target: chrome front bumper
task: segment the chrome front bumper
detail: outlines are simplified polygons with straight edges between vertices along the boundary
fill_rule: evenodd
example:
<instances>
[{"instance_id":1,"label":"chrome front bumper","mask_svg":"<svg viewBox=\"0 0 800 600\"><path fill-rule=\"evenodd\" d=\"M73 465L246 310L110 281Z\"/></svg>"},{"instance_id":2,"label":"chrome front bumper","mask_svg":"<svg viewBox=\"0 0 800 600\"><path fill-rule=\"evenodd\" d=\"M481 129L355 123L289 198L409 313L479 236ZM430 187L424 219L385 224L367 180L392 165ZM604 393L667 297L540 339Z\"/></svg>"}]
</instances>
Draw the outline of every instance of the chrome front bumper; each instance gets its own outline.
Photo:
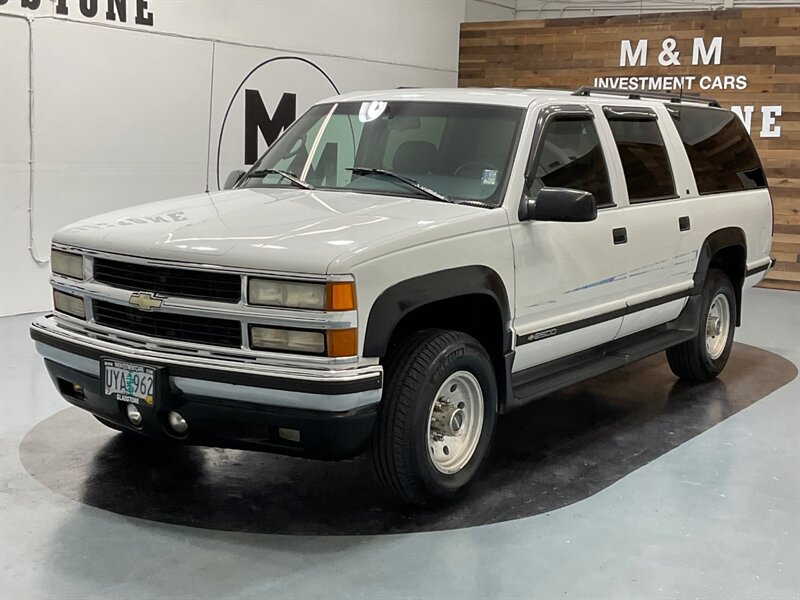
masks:
<instances>
[{"instance_id":1,"label":"chrome front bumper","mask_svg":"<svg viewBox=\"0 0 800 600\"><path fill-rule=\"evenodd\" d=\"M383 369L379 364L359 365L323 365L316 363L308 367L244 361L235 356L227 359L200 354L177 353L119 342L62 324L52 315L45 315L31 324L31 336L36 344L37 351L47 360L96 378L100 378L100 357L112 357L151 365L167 367L170 386L179 393L189 396L212 396L226 400L272 407L342 413L377 404L381 397Z\"/></svg>"}]
</instances>

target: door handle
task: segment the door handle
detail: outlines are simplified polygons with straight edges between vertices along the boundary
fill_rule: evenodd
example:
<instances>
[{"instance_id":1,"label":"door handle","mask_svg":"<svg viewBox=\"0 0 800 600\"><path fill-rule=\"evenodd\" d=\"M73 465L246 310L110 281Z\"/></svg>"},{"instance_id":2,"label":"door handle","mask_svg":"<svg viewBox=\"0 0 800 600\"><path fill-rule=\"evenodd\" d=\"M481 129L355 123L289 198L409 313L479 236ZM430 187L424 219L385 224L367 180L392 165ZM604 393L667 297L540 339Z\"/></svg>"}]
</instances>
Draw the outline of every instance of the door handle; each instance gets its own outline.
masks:
<instances>
[{"instance_id":1,"label":"door handle","mask_svg":"<svg viewBox=\"0 0 800 600\"><path fill-rule=\"evenodd\" d=\"M691 229L690 218L689 216L682 216L678 218L679 226L680 231L687 231Z\"/></svg>"},{"instance_id":2,"label":"door handle","mask_svg":"<svg viewBox=\"0 0 800 600\"><path fill-rule=\"evenodd\" d=\"M616 245L624 244L628 242L627 235L627 231L625 227L620 228L616 228L612 230L613 238L613 243Z\"/></svg>"}]
</instances>

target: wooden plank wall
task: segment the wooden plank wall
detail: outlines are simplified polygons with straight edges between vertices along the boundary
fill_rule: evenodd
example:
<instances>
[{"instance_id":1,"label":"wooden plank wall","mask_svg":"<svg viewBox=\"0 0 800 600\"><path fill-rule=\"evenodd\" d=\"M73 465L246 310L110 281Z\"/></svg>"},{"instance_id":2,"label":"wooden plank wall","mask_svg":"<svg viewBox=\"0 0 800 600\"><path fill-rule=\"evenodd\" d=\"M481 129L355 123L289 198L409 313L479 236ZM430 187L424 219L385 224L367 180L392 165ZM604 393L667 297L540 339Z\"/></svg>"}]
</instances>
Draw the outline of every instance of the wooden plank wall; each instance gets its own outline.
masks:
<instances>
[{"instance_id":1,"label":"wooden plank wall","mask_svg":"<svg viewBox=\"0 0 800 600\"><path fill-rule=\"evenodd\" d=\"M649 15L471 23L462 23L460 40L459 85L483 87L550 87L571 89L594 84L595 77L703 75L745 75L748 81L745 89L697 89L697 81L691 92L717 98L724 107L754 105L751 134L767 171L775 209L775 221L772 254L779 262L762 285L800 291L800 8L764 8ZM720 64L692 65L693 39L700 36L709 47L714 36L723 36ZM639 39L648 39L646 66L620 66L620 48L622 39L631 40L634 50ZM759 137L762 126L761 106L782 106L782 113L774 122L781 128L780 137ZM665 38L674 38L681 65L662 66L658 59Z\"/></svg>"}]
</instances>

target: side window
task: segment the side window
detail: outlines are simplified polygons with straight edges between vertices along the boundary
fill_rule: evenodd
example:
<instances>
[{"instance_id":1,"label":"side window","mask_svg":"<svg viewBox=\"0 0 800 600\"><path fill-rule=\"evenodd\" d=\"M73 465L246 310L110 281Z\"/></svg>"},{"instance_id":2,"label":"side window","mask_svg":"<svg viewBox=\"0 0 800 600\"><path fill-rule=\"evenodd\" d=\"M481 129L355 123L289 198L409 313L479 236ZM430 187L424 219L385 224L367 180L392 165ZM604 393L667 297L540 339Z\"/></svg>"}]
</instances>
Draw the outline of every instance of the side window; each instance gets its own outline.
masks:
<instances>
[{"instance_id":1,"label":"side window","mask_svg":"<svg viewBox=\"0 0 800 600\"><path fill-rule=\"evenodd\" d=\"M732 112L714 108L687 106L680 106L669 109L687 153L700 195L766 187L766 179L758 156L751 140L741 121Z\"/></svg>"},{"instance_id":2,"label":"side window","mask_svg":"<svg viewBox=\"0 0 800 600\"><path fill-rule=\"evenodd\" d=\"M608 170L595 125L591 117L557 117L547 125L538 150L538 155L533 173L535 178L529 191L529 196L534 197L542 187L561 187L587 191L594 195L598 206L613 205Z\"/></svg>"},{"instance_id":3,"label":"side window","mask_svg":"<svg viewBox=\"0 0 800 600\"><path fill-rule=\"evenodd\" d=\"M607 107L604 109L621 159L630 201L636 202L677 197L670 161L655 115L646 109L632 111L628 108L618 109Z\"/></svg>"}]
</instances>

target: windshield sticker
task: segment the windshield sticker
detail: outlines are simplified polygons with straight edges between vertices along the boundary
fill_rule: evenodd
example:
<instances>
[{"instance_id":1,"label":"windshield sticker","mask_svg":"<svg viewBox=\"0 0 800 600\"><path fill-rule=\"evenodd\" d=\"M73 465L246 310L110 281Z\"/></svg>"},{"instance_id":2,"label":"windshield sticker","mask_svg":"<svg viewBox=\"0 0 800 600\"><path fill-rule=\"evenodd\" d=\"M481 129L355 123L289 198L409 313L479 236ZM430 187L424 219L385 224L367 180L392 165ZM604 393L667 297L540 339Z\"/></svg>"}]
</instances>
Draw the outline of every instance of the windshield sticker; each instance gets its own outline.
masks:
<instances>
[{"instance_id":1,"label":"windshield sticker","mask_svg":"<svg viewBox=\"0 0 800 600\"><path fill-rule=\"evenodd\" d=\"M497 181L497 170L489 169L485 169L482 174L481 181L482 185L496 185Z\"/></svg>"},{"instance_id":2,"label":"windshield sticker","mask_svg":"<svg viewBox=\"0 0 800 600\"><path fill-rule=\"evenodd\" d=\"M359 120L363 123L367 123L373 121L382 115L387 106L387 102L383 101L374 101L370 102L362 102L359 113Z\"/></svg>"}]
</instances>

